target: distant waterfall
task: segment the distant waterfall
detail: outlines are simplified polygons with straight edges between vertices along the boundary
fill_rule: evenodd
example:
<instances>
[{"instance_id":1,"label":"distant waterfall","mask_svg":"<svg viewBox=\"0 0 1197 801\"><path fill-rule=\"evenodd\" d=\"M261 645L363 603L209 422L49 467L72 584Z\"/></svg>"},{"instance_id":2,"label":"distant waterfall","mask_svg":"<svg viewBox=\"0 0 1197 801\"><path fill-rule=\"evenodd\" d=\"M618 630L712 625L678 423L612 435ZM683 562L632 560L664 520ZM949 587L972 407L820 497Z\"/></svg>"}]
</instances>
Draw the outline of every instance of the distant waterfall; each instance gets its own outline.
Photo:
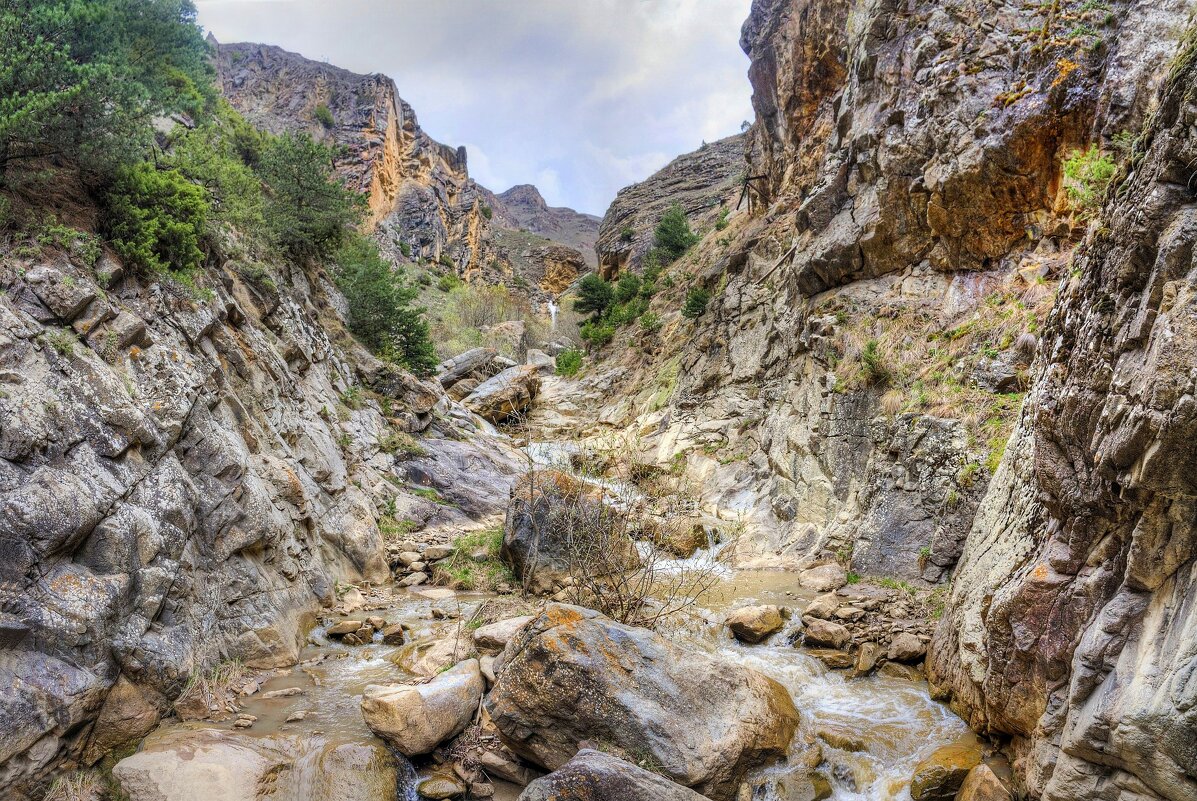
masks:
<instances>
[{"instance_id":1,"label":"distant waterfall","mask_svg":"<svg viewBox=\"0 0 1197 801\"><path fill-rule=\"evenodd\" d=\"M547 304L551 320L551 331L555 331L557 325L558 305L554 299L550 299Z\"/></svg>"}]
</instances>

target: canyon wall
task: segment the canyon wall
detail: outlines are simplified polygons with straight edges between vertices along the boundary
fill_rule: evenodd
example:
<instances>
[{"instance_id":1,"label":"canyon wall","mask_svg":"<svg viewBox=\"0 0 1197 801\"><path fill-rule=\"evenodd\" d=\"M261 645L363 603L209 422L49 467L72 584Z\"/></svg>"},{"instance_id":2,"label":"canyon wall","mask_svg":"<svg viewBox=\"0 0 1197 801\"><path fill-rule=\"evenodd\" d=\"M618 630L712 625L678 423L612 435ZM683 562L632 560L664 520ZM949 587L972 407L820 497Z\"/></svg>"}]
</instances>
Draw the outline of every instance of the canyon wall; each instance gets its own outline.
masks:
<instances>
[{"instance_id":1,"label":"canyon wall","mask_svg":"<svg viewBox=\"0 0 1197 801\"><path fill-rule=\"evenodd\" d=\"M745 564L837 559L860 573L933 583L948 579L1018 414L1041 327L1088 222L1065 191L1061 166L1068 155L1093 143L1111 152L1152 113L1157 85L1188 17L1185 2L1027 5L1009 2L867 3L758 0L742 31L757 118L744 145L748 200L729 215L726 231L691 216L704 240L670 269L678 286L653 300L665 323L659 345L634 336L589 378L594 386L621 386L629 401L604 407L602 423L634 426L658 461L684 458L691 475L703 483L709 508L745 527L738 553ZM599 234L600 263L618 270L620 218L629 204L616 201ZM713 293L706 312L692 323L676 314L687 291L697 285ZM669 205L668 193L648 183L621 192L620 198L662 192L661 209Z\"/></svg>"},{"instance_id":2,"label":"canyon wall","mask_svg":"<svg viewBox=\"0 0 1197 801\"><path fill-rule=\"evenodd\" d=\"M1025 794L1048 801L1197 798L1197 473L1195 382L1197 359L1197 32L1173 63L1162 101L1134 147L1127 172L1075 257L1073 275L1064 287L1045 331L1034 382L1007 452L972 528L929 659L934 685L976 729L1009 738Z\"/></svg>"}]
</instances>

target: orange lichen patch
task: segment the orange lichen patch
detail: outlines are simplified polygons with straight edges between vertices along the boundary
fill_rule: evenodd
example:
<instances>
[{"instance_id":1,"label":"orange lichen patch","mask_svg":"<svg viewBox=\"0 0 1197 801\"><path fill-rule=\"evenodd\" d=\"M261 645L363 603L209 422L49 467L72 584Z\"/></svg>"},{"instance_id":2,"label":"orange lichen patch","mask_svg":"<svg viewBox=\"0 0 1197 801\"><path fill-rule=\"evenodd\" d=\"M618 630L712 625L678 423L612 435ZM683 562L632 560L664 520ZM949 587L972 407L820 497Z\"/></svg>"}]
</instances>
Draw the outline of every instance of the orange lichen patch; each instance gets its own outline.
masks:
<instances>
[{"instance_id":1,"label":"orange lichen patch","mask_svg":"<svg viewBox=\"0 0 1197 801\"><path fill-rule=\"evenodd\" d=\"M1057 60L1056 65L1058 72L1057 76L1051 85L1054 88L1065 82L1074 71L1078 69L1080 65L1078 63L1067 58L1061 58Z\"/></svg>"}]
</instances>

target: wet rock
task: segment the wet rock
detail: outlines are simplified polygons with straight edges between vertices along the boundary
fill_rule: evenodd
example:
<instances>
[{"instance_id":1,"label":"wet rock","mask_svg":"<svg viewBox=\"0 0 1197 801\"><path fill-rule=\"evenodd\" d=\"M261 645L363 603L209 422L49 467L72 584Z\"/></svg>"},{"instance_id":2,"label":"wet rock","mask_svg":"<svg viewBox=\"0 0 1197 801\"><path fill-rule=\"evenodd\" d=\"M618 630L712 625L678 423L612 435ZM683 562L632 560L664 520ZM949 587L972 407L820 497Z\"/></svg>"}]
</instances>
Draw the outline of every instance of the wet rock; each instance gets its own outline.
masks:
<instances>
[{"instance_id":1,"label":"wet rock","mask_svg":"<svg viewBox=\"0 0 1197 801\"><path fill-rule=\"evenodd\" d=\"M401 624L396 623L386 626L381 630L382 636L382 642L387 645L402 645L406 639L405 631Z\"/></svg>"},{"instance_id":2,"label":"wet rock","mask_svg":"<svg viewBox=\"0 0 1197 801\"><path fill-rule=\"evenodd\" d=\"M585 747L557 770L532 782L520 796L518 801L559 801L566 798L576 801L680 801L703 801L703 797L694 791L622 759Z\"/></svg>"},{"instance_id":3,"label":"wet rock","mask_svg":"<svg viewBox=\"0 0 1197 801\"><path fill-rule=\"evenodd\" d=\"M877 666L878 662L882 657L884 652L882 648L879 644L872 642L867 642L862 644L858 651L854 667L856 675L866 675L872 672Z\"/></svg>"},{"instance_id":4,"label":"wet rock","mask_svg":"<svg viewBox=\"0 0 1197 801\"><path fill-rule=\"evenodd\" d=\"M755 644L760 643L782 628L784 624L780 608L774 605L761 605L741 608L730 613L726 620L726 624L736 638L744 643Z\"/></svg>"},{"instance_id":5,"label":"wet rock","mask_svg":"<svg viewBox=\"0 0 1197 801\"><path fill-rule=\"evenodd\" d=\"M1013 797L1010 791L987 764L981 763L972 769L968 774L955 797L955 801L1013 801Z\"/></svg>"},{"instance_id":6,"label":"wet rock","mask_svg":"<svg viewBox=\"0 0 1197 801\"><path fill-rule=\"evenodd\" d=\"M916 636L908 633L901 633L894 637L888 649L887 658L893 662L908 663L915 663L921 660L926 652L926 644Z\"/></svg>"},{"instance_id":7,"label":"wet rock","mask_svg":"<svg viewBox=\"0 0 1197 801\"><path fill-rule=\"evenodd\" d=\"M803 614L813 617L827 620L833 617L836 609L840 606L840 599L833 593L828 593L819 596L812 600L805 610Z\"/></svg>"},{"instance_id":8,"label":"wet rock","mask_svg":"<svg viewBox=\"0 0 1197 801\"><path fill-rule=\"evenodd\" d=\"M876 670L879 674L892 678L896 678L911 681L921 681L925 678L922 672L916 668L911 666L894 662L885 662Z\"/></svg>"},{"instance_id":9,"label":"wet rock","mask_svg":"<svg viewBox=\"0 0 1197 801\"><path fill-rule=\"evenodd\" d=\"M497 683L485 699L485 707L507 746L520 755L552 770L565 764L584 740L601 740L611 749L658 763L666 776L719 801L733 798L745 771L785 755L799 718L787 691L778 683L750 669L678 647L647 630L618 624L589 609L551 604L508 643L497 669Z\"/></svg>"},{"instance_id":10,"label":"wet rock","mask_svg":"<svg viewBox=\"0 0 1197 801\"><path fill-rule=\"evenodd\" d=\"M552 470L542 470L526 474L518 481L512 491L505 522L501 558L514 569L515 575L537 592L547 593L570 577L571 564L586 559L593 561L590 565L572 564L572 568L600 570L618 567L631 568L640 562L634 544L617 524L617 511L581 482L565 473ZM588 548L605 552L592 558L587 553Z\"/></svg>"},{"instance_id":11,"label":"wet rock","mask_svg":"<svg viewBox=\"0 0 1197 801\"><path fill-rule=\"evenodd\" d=\"M839 564L830 563L799 572L798 580L801 586L819 592L830 592L838 589L847 583L846 571Z\"/></svg>"},{"instance_id":12,"label":"wet rock","mask_svg":"<svg viewBox=\"0 0 1197 801\"><path fill-rule=\"evenodd\" d=\"M366 686L362 696L361 711L366 723L373 732L408 757L430 753L438 745L463 731L473 719L484 689L484 684L477 660L471 658L419 685Z\"/></svg>"},{"instance_id":13,"label":"wet rock","mask_svg":"<svg viewBox=\"0 0 1197 801\"><path fill-rule=\"evenodd\" d=\"M405 577L398 582L398 586L403 587L414 587L426 583L429 579L428 574L422 571L418 571Z\"/></svg>"},{"instance_id":14,"label":"wet rock","mask_svg":"<svg viewBox=\"0 0 1197 801\"><path fill-rule=\"evenodd\" d=\"M326 630L326 634L330 637L342 637L348 634L357 632L365 625L363 621L351 619L339 622L329 626Z\"/></svg>"},{"instance_id":15,"label":"wet rock","mask_svg":"<svg viewBox=\"0 0 1197 801\"><path fill-rule=\"evenodd\" d=\"M828 722L824 722L817 725L815 729L815 734L830 746L844 751L855 752L867 752L868 744L863 733L859 728L844 724L839 724Z\"/></svg>"},{"instance_id":16,"label":"wet rock","mask_svg":"<svg viewBox=\"0 0 1197 801\"><path fill-rule=\"evenodd\" d=\"M395 760L383 746L349 744L333 745L315 737L282 735L260 736L180 725L157 730L146 739L138 752L120 761L111 772L130 801L299 801L376 801L381 798L394 798L399 783Z\"/></svg>"},{"instance_id":17,"label":"wet rock","mask_svg":"<svg viewBox=\"0 0 1197 801\"><path fill-rule=\"evenodd\" d=\"M517 757L503 746L486 750L477 757L478 764L489 776L513 783L524 787L537 777L540 773L520 763Z\"/></svg>"},{"instance_id":18,"label":"wet rock","mask_svg":"<svg viewBox=\"0 0 1197 801\"><path fill-rule=\"evenodd\" d=\"M852 668L855 664L855 659L849 652L832 648L810 648L806 650L809 655L820 660L829 668L838 670Z\"/></svg>"},{"instance_id":19,"label":"wet rock","mask_svg":"<svg viewBox=\"0 0 1197 801\"><path fill-rule=\"evenodd\" d=\"M912 776L910 791L913 801L952 801L971 770L979 764L981 755L976 748L960 745L949 745L938 749L930 756L917 765Z\"/></svg>"},{"instance_id":20,"label":"wet rock","mask_svg":"<svg viewBox=\"0 0 1197 801\"><path fill-rule=\"evenodd\" d=\"M468 655L473 644L465 638L459 640L455 635L447 637L430 637L406 644L397 651L386 658L410 673L422 676L435 676L446 668L455 665L461 659Z\"/></svg>"},{"instance_id":21,"label":"wet rock","mask_svg":"<svg viewBox=\"0 0 1197 801\"><path fill-rule=\"evenodd\" d=\"M539 373L535 368L526 366L516 366L507 369L477 386L463 401L467 408L492 423L503 423L514 415L527 412L540 389Z\"/></svg>"},{"instance_id":22,"label":"wet rock","mask_svg":"<svg viewBox=\"0 0 1197 801\"><path fill-rule=\"evenodd\" d=\"M846 627L840 624L814 617L803 617L804 629L801 636L803 646L812 647L842 649L851 641L851 633Z\"/></svg>"},{"instance_id":23,"label":"wet rock","mask_svg":"<svg viewBox=\"0 0 1197 801\"><path fill-rule=\"evenodd\" d=\"M473 634L474 643L479 652L485 654L498 654L517 631L534 618L530 616L519 616L479 627Z\"/></svg>"},{"instance_id":24,"label":"wet rock","mask_svg":"<svg viewBox=\"0 0 1197 801\"><path fill-rule=\"evenodd\" d=\"M700 520L687 517L680 517L660 520L650 518L646 522L645 527L650 538L658 547L675 556L683 559L691 557L700 549L708 547L710 543L706 528Z\"/></svg>"},{"instance_id":25,"label":"wet rock","mask_svg":"<svg viewBox=\"0 0 1197 801\"><path fill-rule=\"evenodd\" d=\"M432 775L420 781L417 786L417 791L421 797L433 801L439 801L463 796L467 790L467 786L459 777L447 772L441 772Z\"/></svg>"},{"instance_id":26,"label":"wet rock","mask_svg":"<svg viewBox=\"0 0 1197 801\"><path fill-rule=\"evenodd\" d=\"M422 556L419 552L411 551L405 551L397 554L398 561L405 566L409 566L422 560Z\"/></svg>"}]
</instances>

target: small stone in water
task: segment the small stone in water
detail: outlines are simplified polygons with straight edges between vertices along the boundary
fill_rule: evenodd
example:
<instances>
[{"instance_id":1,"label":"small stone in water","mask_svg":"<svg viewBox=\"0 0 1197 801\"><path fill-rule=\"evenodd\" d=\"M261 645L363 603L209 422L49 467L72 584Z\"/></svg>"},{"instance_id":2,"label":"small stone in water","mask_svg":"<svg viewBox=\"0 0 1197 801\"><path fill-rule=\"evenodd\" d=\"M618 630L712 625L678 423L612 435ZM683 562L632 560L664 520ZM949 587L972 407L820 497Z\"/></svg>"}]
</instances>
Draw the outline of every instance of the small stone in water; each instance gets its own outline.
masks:
<instances>
[{"instance_id":1,"label":"small stone in water","mask_svg":"<svg viewBox=\"0 0 1197 801\"><path fill-rule=\"evenodd\" d=\"M307 711L296 711L288 715L285 722L293 722L302 721L306 717Z\"/></svg>"}]
</instances>

